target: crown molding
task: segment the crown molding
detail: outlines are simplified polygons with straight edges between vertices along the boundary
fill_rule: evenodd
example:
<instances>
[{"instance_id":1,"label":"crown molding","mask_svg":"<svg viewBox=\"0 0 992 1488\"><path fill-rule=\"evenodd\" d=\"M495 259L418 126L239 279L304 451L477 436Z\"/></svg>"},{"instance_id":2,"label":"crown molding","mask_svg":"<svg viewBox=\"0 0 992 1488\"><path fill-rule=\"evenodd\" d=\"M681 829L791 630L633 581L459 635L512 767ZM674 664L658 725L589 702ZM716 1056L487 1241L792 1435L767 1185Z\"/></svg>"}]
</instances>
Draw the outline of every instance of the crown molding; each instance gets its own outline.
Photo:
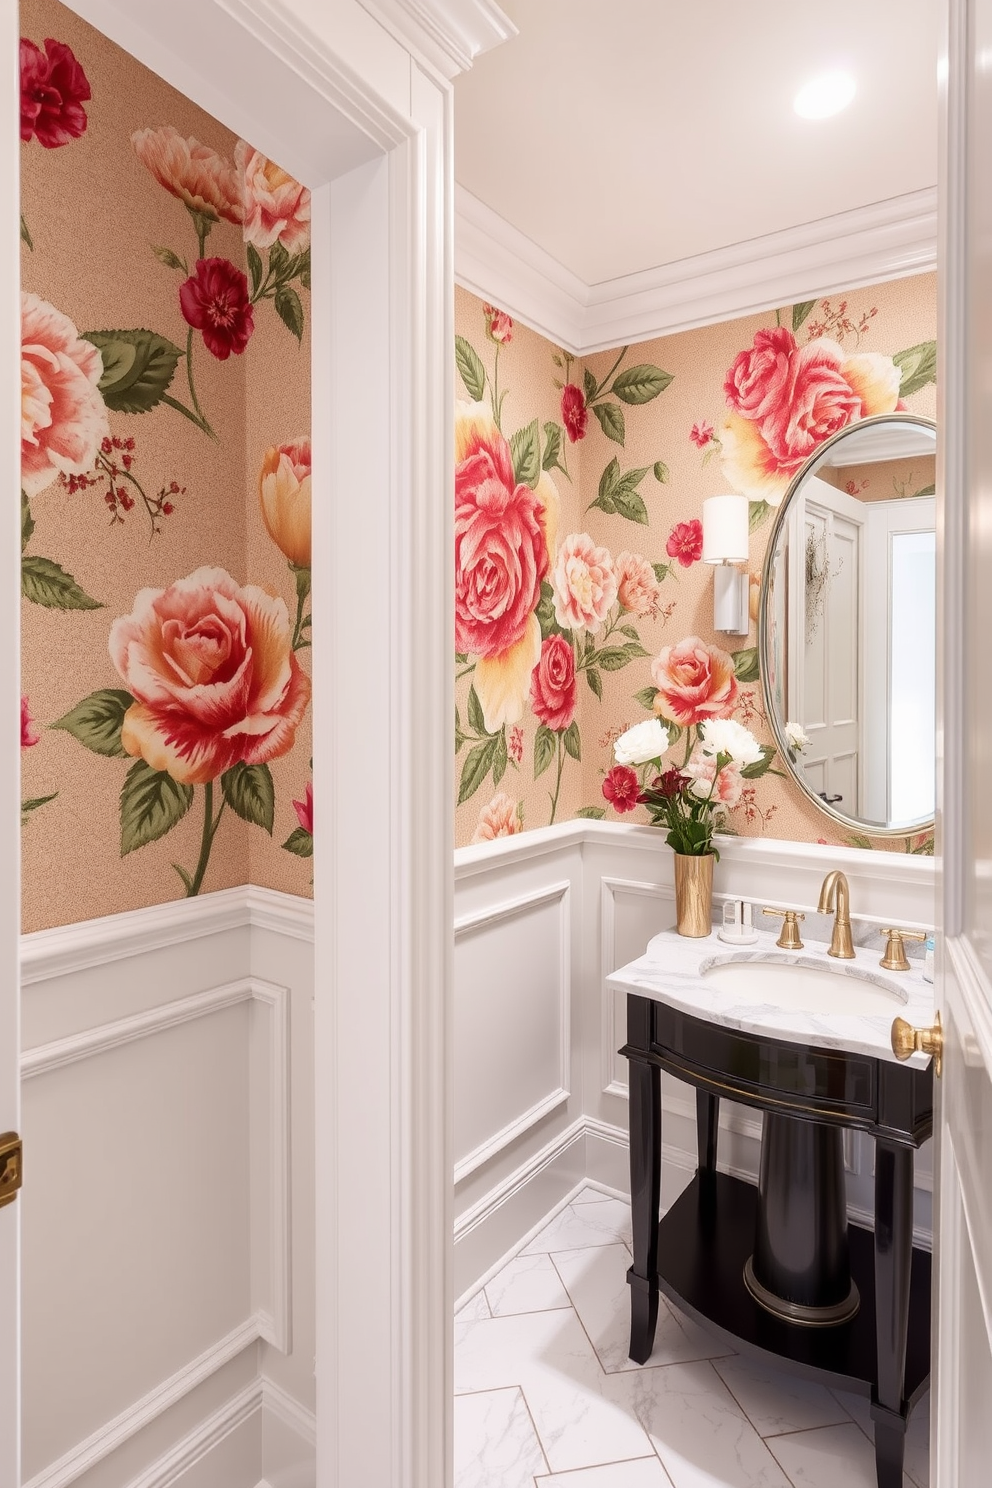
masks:
<instances>
[{"instance_id":1,"label":"crown molding","mask_svg":"<svg viewBox=\"0 0 992 1488\"><path fill-rule=\"evenodd\" d=\"M589 286L463 187L455 186L455 274L459 284L500 307L570 353L580 355L764 311L778 306L933 270L937 261L937 188L928 188L623 277Z\"/></svg>"},{"instance_id":2,"label":"crown molding","mask_svg":"<svg viewBox=\"0 0 992 1488\"><path fill-rule=\"evenodd\" d=\"M448 79L471 68L476 56L515 36L518 29L493 0L362 0L363 5L399 40L424 56Z\"/></svg>"}]
</instances>

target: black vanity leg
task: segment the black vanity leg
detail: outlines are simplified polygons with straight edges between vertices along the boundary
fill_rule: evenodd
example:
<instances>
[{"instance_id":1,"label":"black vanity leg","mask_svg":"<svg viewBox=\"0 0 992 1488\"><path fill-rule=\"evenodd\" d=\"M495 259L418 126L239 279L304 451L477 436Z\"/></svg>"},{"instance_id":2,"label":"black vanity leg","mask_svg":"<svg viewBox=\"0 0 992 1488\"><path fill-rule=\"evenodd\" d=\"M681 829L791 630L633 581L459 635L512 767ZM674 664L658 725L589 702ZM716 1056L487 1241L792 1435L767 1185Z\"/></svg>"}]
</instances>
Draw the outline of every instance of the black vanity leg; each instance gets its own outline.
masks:
<instances>
[{"instance_id":1,"label":"black vanity leg","mask_svg":"<svg viewBox=\"0 0 992 1488\"><path fill-rule=\"evenodd\" d=\"M634 1362L645 1363L652 1353L658 1310L658 1242L661 1164L661 1096L660 1069L632 1058L629 1065L630 1175L631 1183L633 1264L627 1274L631 1300L631 1327L629 1356Z\"/></svg>"},{"instance_id":2,"label":"black vanity leg","mask_svg":"<svg viewBox=\"0 0 992 1488\"><path fill-rule=\"evenodd\" d=\"M914 1159L913 1149L875 1139L875 1287L877 1358L877 1381L872 1404L875 1433L876 1472L879 1488L902 1488L906 1422L904 1388L908 1330L912 1251Z\"/></svg>"},{"instance_id":3,"label":"black vanity leg","mask_svg":"<svg viewBox=\"0 0 992 1488\"><path fill-rule=\"evenodd\" d=\"M696 1094L697 1146L699 1174L716 1172L719 1111L719 1097L697 1088Z\"/></svg>"}]
</instances>

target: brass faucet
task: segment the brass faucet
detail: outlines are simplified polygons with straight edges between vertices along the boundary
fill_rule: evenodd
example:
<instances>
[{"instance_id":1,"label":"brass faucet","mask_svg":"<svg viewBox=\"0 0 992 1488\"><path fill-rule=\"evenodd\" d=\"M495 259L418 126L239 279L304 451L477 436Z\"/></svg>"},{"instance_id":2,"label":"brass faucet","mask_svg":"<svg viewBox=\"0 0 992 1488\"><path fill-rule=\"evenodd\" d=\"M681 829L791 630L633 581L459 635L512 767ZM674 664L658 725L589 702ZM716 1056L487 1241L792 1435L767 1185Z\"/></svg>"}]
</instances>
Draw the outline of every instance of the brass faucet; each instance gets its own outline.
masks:
<instances>
[{"instance_id":1,"label":"brass faucet","mask_svg":"<svg viewBox=\"0 0 992 1488\"><path fill-rule=\"evenodd\" d=\"M828 956L844 959L854 959L855 953L852 940L849 911L849 886L845 874L839 870L832 870L825 878L821 887L818 909L819 913L836 913Z\"/></svg>"}]
</instances>

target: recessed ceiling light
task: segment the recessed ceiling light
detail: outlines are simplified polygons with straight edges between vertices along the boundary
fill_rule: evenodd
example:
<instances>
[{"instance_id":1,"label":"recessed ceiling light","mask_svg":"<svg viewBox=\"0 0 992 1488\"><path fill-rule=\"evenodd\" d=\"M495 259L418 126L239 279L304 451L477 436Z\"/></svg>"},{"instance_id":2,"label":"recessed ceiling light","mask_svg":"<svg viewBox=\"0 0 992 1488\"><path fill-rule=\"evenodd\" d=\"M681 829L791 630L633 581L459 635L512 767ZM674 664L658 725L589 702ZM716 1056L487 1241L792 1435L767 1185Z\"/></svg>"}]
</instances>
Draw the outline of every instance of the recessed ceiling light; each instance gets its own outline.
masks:
<instances>
[{"instance_id":1,"label":"recessed ceiling light","mask_svg":"<svg viewBox=\"0 0 992 1488\"><path fill-rule=\"evenodd\" d=\"M794 101L794 109L801 117L813 119L826 118L840 111L850 104L855 95L856 85L853 77L848 72L836 71L813 78L801 88Z\"/></svg>"}]
</instances>

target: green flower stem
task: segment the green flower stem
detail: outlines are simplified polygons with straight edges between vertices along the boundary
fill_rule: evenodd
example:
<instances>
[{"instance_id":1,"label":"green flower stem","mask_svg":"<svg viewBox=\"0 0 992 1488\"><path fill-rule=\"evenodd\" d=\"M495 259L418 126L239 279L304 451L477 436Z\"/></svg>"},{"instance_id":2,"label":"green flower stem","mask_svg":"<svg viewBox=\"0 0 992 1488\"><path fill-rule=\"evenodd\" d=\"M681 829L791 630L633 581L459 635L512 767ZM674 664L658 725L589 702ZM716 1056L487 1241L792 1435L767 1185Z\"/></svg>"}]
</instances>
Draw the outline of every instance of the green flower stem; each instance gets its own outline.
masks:
<instances>
[{"instance_id":1,"label":"green flower stem","mask_svg":"<svg viewBox=\"0 0 992 1488\"><path fill-rule=\"evenodd\" d=\"M617 371L629 347L624 346L612 367L601 382L595 388L588 400L590 404L601 396L605 396L609 390L608 385L611 379Z\"/></svg>"},{"instance_id":2,"label":"green flower stem","mask_svg":"<svg viewBox=\"0 0 992 1488\"><path fill-rule=\"evenodd\" d=\"M199 859L193 876L187 891L186 897L194 897L199 894L208 864L214 838L226 803L223 798L215 817L213 813L213 781L208 781L204 787L204 821Z\"/></svg>"},{"instance_id":3,"label":"green flower stem","mask_svg":"<svg viewBox=\"0 0 992 1488\"><path fill-rule=\"evenodd\" d=\"M551 799L551 811L549 825L554 824L562 778L564 761L563 735L560 731L557 735L557 778L554 793Z\"/></svg>"},{"instance_id":4,"label":"green flower stem","mask_svg":"<svg viewBox=\"0 0 992 1488\"><path fill-rule=\"evenodd\" d=\"M291 650L295 651L309 646L311 642L303 640L302 633L305 627L304 610L306 599L305 593L298 592L296 617Z\"/></svg>"},{"instance_id":5,"label":"green flower stem","mask_svg":"<svg viewBox=\"0 0 992 1488\"><path fill-rule=\"evenodd\" d=\"M692 731L691 726L687 725L686 730L686 751L683 763L683 767L688 764L691 754L693 741L692 738Z\"/></svg>"},{"instance_id":6,"label":"green flower stem","mask_svg":"<svg viewBox=\"0 0 992 1488\"><path fill-rule=\"evenodd\" d=\"M198 423L200 427L212 437L217 438L200 406L195 389L193 374L193 327L189 326L187 334L186 360L188 384L191 402L196 415L193 421ZM163 397L163 401L167 401L189 416L189 411L167 397Z\"/></svg>"},{"instance_id":7,"label":"green flower stem","mask_svg":"<svg viewBox=\"0 0 992 1488\"><path fill-rule=\"evenodd\" d=\"M475 664L471 664L461 671L456 673L456 682L467 676L471 675L475 669Z\"/></svg>"},{"instance_id":8,"label":"green flower stem","mask_svg":"<svg viewBox=\"0 0 992 1488\"><path fill-rule=\"evenodd\" d=\"M214 439L218 437L208 422L203 416L199 416L176 399L167 393L161 395L160 402L165 403L183 415L202 431Z\"/></svg>"}]
</instances>

